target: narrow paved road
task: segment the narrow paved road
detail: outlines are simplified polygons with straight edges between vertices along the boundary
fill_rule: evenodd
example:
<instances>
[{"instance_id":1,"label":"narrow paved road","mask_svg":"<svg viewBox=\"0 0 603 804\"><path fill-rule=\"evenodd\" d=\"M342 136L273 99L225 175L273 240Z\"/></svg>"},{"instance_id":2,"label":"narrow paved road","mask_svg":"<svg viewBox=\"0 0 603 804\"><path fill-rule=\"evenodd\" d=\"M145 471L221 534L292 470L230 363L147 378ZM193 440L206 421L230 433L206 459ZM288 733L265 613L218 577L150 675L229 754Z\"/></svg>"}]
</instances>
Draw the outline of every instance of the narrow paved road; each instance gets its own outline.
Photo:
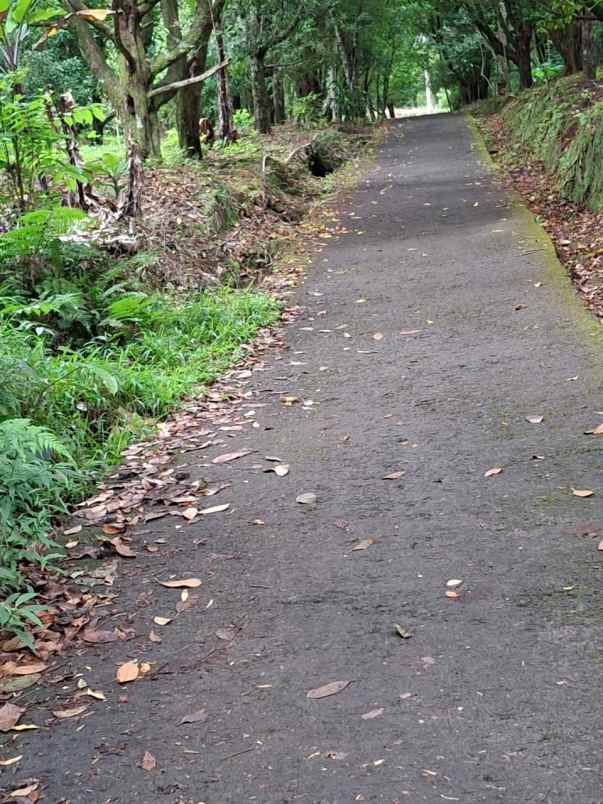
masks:
<instances>
[{"instance_id":1,"label":"narrow paved road","mask_svg":"<svg viewBox=\"0 0 603 804\"><path fill-rule=\"evenodd\" d=\"M476 802L592 804L603 802L601 770L601 601L599 597L603 491L596 439L583 434L601 422L602 341L523 211L506 198L480 160L463 117L439 115L397 123L367 178L339 212L349 233L327 241L297 297L306 314L287 329L287 350L273 354L251 380L248 424L230 447L257 451L242 460L206 469L217 450L193 454L192 472L234 485L217 499L233 509L177 531L164 519L144 538L165 537L174 549L159 572L152 556L118 585L120 612L139 601L133 626L142 639L91 648L67 661L108 697L86 719L55 722L49 729L20 738L25 760L6 786L28 775L40 779L47 801L239 804L383 802ZM163 628L161 645L147 641L152 616L173 608L174 592L141 581L165 573L202 576L201 602ZM165 671L120 690L113 680L118 662L136 657L159 662ZM292 467L286 478L251 468L275 454ZM313 701L306 692L338 679L353 682L338 694ZM275 391L295 395L315 404L284 406ZM236 637L229 643L215 639L215 631L235 624ZM463 579L458 599L446 597L448 579ZM206 720L182 725L183 716L205 708ZM157 770L138 767L145 750L156 758ZM314 506L295 503L301 492L318 496ZM595 490L592 498L573 497L572 488ZM393 630L396 622L413 635L404 640ZM351 548L369 537L375 540L365 551ZM495 466L505 471L487 479L483 473ZM403 470L400 480L382 479Z\"/></svg>"}]
</instances>

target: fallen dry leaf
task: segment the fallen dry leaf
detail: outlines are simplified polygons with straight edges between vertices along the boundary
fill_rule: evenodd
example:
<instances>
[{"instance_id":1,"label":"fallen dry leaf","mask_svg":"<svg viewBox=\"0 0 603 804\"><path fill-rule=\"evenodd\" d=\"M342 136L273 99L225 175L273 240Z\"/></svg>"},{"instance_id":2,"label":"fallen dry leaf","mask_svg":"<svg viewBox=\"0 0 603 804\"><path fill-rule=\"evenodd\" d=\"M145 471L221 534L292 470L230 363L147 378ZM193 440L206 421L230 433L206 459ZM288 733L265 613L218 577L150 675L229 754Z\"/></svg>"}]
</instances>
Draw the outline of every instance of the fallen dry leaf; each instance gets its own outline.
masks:
<instances>
[{"instance_id":1,"label":"fallen dry leaf","mask_svg":"<svg viewBox=\"0 0 603 804\"><path fill-rule=\"evenodd\" d=\"M124 531L126 527L125 523L110 523L102 526L102 530L104 534L109 535L114 535Z\"/></svg>"},{"instance_id":2,"label":"fallen dry leaf","mask_svg":"<svg viewBox=\"0 0 603 804\"><path fill-rule=\"evenodd\" d=\"M405 692L405 693L400 694L399 698L402 700L408 700L414 697L414 693L409 692Z\"/></svg>"},{"instance_id":3,"label":"fallen dry leaf","mask_svg":"<svg viewBox=\"0 0 603 804\"><path fill-rule=\"evenodd\" d=\"M197 588L201 586L202 582L199 578L187 578L185 579L162 581L158 582L163 586L169 588L187 588L185 589Z\"/></svg>"},{"instance_id":4,"label":"fallen dry leaf","mask_svg":"<svg viewBox=\"0 0 603 804\"><path fill-rule=\"evenodd\" d=\"M601 424L591 431L591 435L603 436L603 424Z\"/></svg>"},{"instance_id":5,"label":"fallen dry leaf","mask_svg":"<svg viewBox=\"0 0 603 804\"><path fill-rule=\"evenodd\" d=\"M587 489L572 489L572 495L581 498L586 498L590 497L594 495L594 491Z\"/></svg>"},{"instance_id":6,"label":"fallen dry leaf","mask_svg":"<svg viewBox=\"0 0 603 804\"><path fill-rule=\"evenodd\" d=\"M36 663L25 665L17 665L13 662L6 662L0 669L7 674L19 676L24 676L41 673L42 671L46 669L47 665L43 663Z\"/></svg>"},{"instance_id":7,"label":"fallen dry leaf","mask_svg":"<svg viewBox=\"0 0 603 804\"><path fill-rule=\"evenodd\" d=\"M88 709L87 705L83 705L78 707L60 710L54 710L53 713L54 716L60 719L66 719L70 718L75 717L84 713Z\"/></svg>"},{"instance_id":8,"label":"fallen dry leaf","mask_svg":"<svg viewBox=\"0 0 603 804\"><path fill-rule=\"evenodd\" d=\"M106 697L104 693L99 690L95 690L88 688L85 694L97 700L106 701Z\"/></svg>"},{"instance_id":9,"label":"fallen dry leaf","mask_svg":"<svg viewBox=\"0 0 603 804\"><path fill-rule=\"evenodd\" d=\"M164 626L170 623L172 618L168 618L160 616L156 616L152 619L154 623L160 626Z\"/></svg>"},{"instance_id":10,"label":"fallen dry leaf","mask_svg":"<svg viewBox=\"0 0 603 804\"><path fill-rule=\"evenodd\" d=\"M453 590L447 590L445 594L447 598L452 599L457 599L461 596L460 595L459 593Z\"/></svg>"},{"instance_id":11,"label":"fallen dry leaf","mask_svg":"<svg viewBox=\"0 0 603 804\"><path fill-rule=\"evenodd\" d=\"M413 637L414 633L398 624L394 624L394 629L396 634L403 639L409 639Z\"/></svg>"},{"instance_id":12,"label":"fallen dry leaf","mask_svg":"<svg viewBox=\"0 0 603 804\"><path fill-rule=\"evenodd\" d=\"M283 395L280 400L285 406L292 406L300 401L299 397L294 396L290 395Z\"/></svg>"},{"instance_id":13,"label":"fallen dry leaf","mask_svg":"<svg viewBox=\"0 0 603 804\"><path fill-rule=\"evenodd\" d=\"M223 454L213 459L212 463L217 465L222 464L236 460L251 454L252 450L241 450L241 451Z\"/></svg>"},{"instance_id":14,"label":"fallen dry leaf","mask_svg":"<svg viewBox=\"0 0 603 804\"><path fill-rule=\"evenodd\" d=\"M0 731L6 732L14 728L25 711L25 708L14 705L15 704L7 703L0 708Z\"/></svg>"},{"instance_id":15,"label":"fallen dry leaf","mask_svg":"<svg viewBox=\"0 0 603 804\"><path fill-rule=\"evenodd\" d=\"M104 630L99 630L89 627L82 631L80 635L83 641L91 643L107 643L115 641L119 638L114 631Z\"/></svg>"},{"instance_id":16,"label":"fallen dry leaf","mask_svg":"<svg viewBox=\"0 0 603 804\"><path fill-rule=\"evenodd\" d=\"M222 640L227 641L232 641L235 637L235 631L232 629L225 628L221 629L217 629L215 633L216 637Z\"/></svg>"},{"instance_id":17,"label":"fallen dry leaf","mask_svg":"<svg viewBox=\"0 0 603 804\"><path fill-rule=\"evenodd\" d=\"M539 415L541 416L530 416L526 417L526 419L529 423L534 424L539 424L543 422L544 420L544 416Z\"/></svg>"},{"instance_id":18,"label":"fallen dry leaf","mask_svg":"<svg viewBox=\"0 0 603 804\"><path fill-rule=\"evenodd\" d=\"M486 471L484 475L487 478L499 475L503 472L503 468L501 467L495 467Z\"/></svg>"},{"instance_id":19,"label":"fallen dry leaf","mask_svg":"<svg viewBox=\"0 0 603 804\"><path fill-rule=\"evenodd\" d=\"M19 755L12 758L4 760L0 760L0 766L7 767L17 763L17 762L21 760L23 755Z\"/></svg>"},{"instance_id":20,"label":"fallen dry leaf","mask_svg":"<svg viewBox=\"0 0 603 804\"><path fill-rule=\"evenodd\" d=\"M224 512L230 508L230 504L223 504L221 505L213 506L205 509L201 509L199 513L202 515L207 515L215 513Z\"/></svg>"},{"instance_id":21,"label":"fallen dry leaf","mask_svg":"<svg viewBox=\"0 0 603 804\"><path fill-rule=\"evenodd\" d=\"M383 477L384 480L397 480L401 478L405 473L405 471L404 470L400 470L389 474Z\"/></svg>"},{"instance_id":22,"label":"fallen dry leaf","mask_svg":"<svg viewBox=\"0 0 603 804\"><path fill-rule=\"evenodd\" d=\"M149 633L149 640L152 642L157 643L161 643L162 641L161 637L158 635L152 630Z\"/></svg>"},{"instance_id":23,"label":"fallen dry leaf","mask_svg":"<svg viewBox=\"0 0 603 804\"><path fill-rule=\"evenodd\" d=\"M372 335L374 340L379 341L383 340L384 336L383 333L378 332Z\"/></svg>"},{"instance_id":24,"label":"fallen dry leaf","mask_svg":"<svg viewBox=\"0 0 603 804\"><path fill-rule=\"evenodd\" d=\"M463 585L463 580L454 578L449 580L448 580L446 584L447 588L451 589L455 589Z\"/></svg>"},{"instance_id":25,"label":"fallen dry leaf","mask_svg":"<svg viewBox=\"0 0 603 804\"><path fill-rule=\"evenodd\" d=\"M82 531L82 525L78 525L63 531L63 535L68 536L76 535Z\"/></svg>"},{"instance_id":26,"label":"fallen dry leaf","mask_svg":"<svg viewBox=\"0 0 603 804\"><path fill-rule=\"evenodd\" d=\"M182 511L181 515L187 520L191 521L195 519L199 512L197 508L193 506L191 506Z\"/></svg>"},{"instance_id":27,"label":"fallen dry leaf","mask_svg":"<svg viewBox=\"0 0 603 804\"><path fill-rule=\"evenodd\" d=\"M352 549L352 551L362 551L368 549L371 545L375 544L376 540L371 537L358 542Z\"/></svg>"},{"instance_id":28,"label":"fallen dry leaf","mask_svg":"<svg viewBox=\"0 0 603 804\"><path fill-rule=\"evenodd\" d=\"M131 547L124 543L120 537L116 537L116 538L109 540L109 542L120 556L130 558L135 558L136 554L131 548Z\"/></svg>"},{"instance_id":29,"label":"fallen dry leaf","mask_svg":"<svg viewBox=\"0 0 603 804\"><path fill-rule=\"evenodd\" d=\"M290 466L286 464L279 464L265 470L264 469L265 473L275 473L278 477L283 477L289 474Z\"/></svg>"},{"instance_id":30,"label":"fallen dry leaf","mask_svg":"<svg viewBox=\"0 0 603 804\"><path fill-rule=\"evenodd\" d=\"M154 770L157 766L157 762L154 756L149 752L145 750L141 763L141 767L146 771L150 771Z\"/></svg>"},{"instance_id":31,"label":"fallen dry leaf","mask_svg":"<svg viewBox=\"0 0 603 804\"><path fill-rule=\"evenodd\" d=\"M140 673L139 663L135 661L131 661L121 665L117 670L116 677L117 682L122 684L134 681L139 677Z\"/></svg>"},{"instance_id":32,"label":"fallen dry leaf","mask_svg":"<svg viewBox=\"0 0 603 804\"><path fill-rule=\"evenodd\" d=\"M603 551L603 538L598 544L598 551Z\"/></svg>"},{"instance_id":33,"label":"fallen dry leaf","mask_svg":"<svg viewBox=\"0 0 603 804\"><path fill-rule=\"evenodd\" d=\"M30 794L34 793L39 787L39 783L35 782L24 787L13 790L10 794L10 798L17 798L21 799L30 797ZM30 800L34 800L30 798Z\"/></svg>"},{"instance_id":34,"label":"fallen dry leaf","mask_svg":"<svg viewBox=\"0 0 603 804\"><path fill-rule=\"evenodd\" d=\"M361 716L363 720L371 720L381 716L385 710L382 708L378 708L370 711L366 713Z\"/></svg>"},{"instance_id":35,"label":"fallen dry leaf","mask_svg":"<svg viewBox=\"0 0 603 804\"><path fill-rule=\"evenodd\" d=\"M337 694L349 686L351 682L350 680L341 680L339 681L335 681L311 690L307 693L307 697L311 699L319 699Z\"/></svg>"},{"instance_id":36,"label":"fallen dry leaf","mask_svg":"<svg viewBox=\"0 0 603 804\"><path fill-rule=\"evenodd\" d=\"M316 503L317 499L316 494L312 493L304 493L297 496L296 501L298 503L307 505Z\"/></svg>"},{"instance_id":37,"label":"fallen dry leaf","mask_svg":"<svg viewBox=\"0 0 603 804\"><path fill-rule=\"evenodd\" d=\"M207 721L207 713L205 709L202 709L186 715L181 719L180 724L189 724L203 722Z\"/></svg>"}]
</instances>

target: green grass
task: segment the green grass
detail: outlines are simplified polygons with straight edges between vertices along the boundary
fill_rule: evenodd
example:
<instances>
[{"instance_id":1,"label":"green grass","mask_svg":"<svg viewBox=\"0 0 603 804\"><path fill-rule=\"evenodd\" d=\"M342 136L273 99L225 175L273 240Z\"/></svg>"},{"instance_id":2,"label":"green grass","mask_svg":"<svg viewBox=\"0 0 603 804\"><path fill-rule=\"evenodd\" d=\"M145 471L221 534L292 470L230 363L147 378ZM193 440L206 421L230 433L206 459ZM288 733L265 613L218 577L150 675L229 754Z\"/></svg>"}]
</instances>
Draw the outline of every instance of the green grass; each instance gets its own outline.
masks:
<instances>
[{"instance_id":1,"label":"green grass","mask_svg":"<svg viewBox=\"0 0 603 804\"><path fill-rule=\"evenodd\" d=\"M120 452L134 435L138 434L143 420L160 418L176 407L183 396L201 389L241 355L240 345L252 340L258 329L273 322L278 314L278 306L271 298L256 292L224 289L218 292L199 294L181 302L165 297L156 297L151 311L138 332L125 343L94 341L78 350L67 348L53 354L45 345L44 340L28 332L21 332L5 324L0 335L0 367L4 366L10 379L0 390L0 419L25 418L51 431L76 458L77 467L83 472L95 471L118 460Z\"/></svg>"}]
</instances>

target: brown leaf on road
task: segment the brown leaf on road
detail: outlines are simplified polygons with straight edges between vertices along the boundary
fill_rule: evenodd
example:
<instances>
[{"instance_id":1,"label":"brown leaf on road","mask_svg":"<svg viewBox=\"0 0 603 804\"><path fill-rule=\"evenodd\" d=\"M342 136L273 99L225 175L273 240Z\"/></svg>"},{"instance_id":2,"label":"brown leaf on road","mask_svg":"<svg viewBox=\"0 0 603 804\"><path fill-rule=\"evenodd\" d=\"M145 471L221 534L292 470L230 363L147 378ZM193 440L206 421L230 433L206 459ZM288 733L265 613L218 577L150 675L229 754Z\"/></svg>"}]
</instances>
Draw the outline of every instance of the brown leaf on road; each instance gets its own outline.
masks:
<instances>
[{"instance_id":1,"label":"brown leaf on road","mask_svg":"<svg viewBox=\"0 0 603 804\"><path fill-rule=\"evenodd\" d=\"M157 625L162 626L168 625L172 621L171 618L169 618L161 616L156 616L153 618L153 622Z\"/></svg>"},{"instance_id":2,"label":"brown leaf on road","mask_svg":"<svg viewBox=\"0 0 603 804\"><path fill-rule=\"evenodd\" d=\"M587 434L589 434L599 436L603 436L603 424L600 424L595 428Z\"/></svg>"},{"instance_id":3,"label":"brown leaf on road","mask_svg":"<svg viewBox=\"0 0 603 804\"><path fill-rule=\"evenodd\" d=\"M120 556L130 558L135 558L136 554L129 545L125 544L120 537L116 537L116 538L109 540L109 542Z\"/></svg>"},{"instance_id":4,"label":"brown leaf on road","mask_svg":"<svg viewBox=\"0 0 603 804\"><path fill-rule=\"evenodd\" d=\"M3 672L11 675L24 676L41 673L42 671L46 669L47 665L41 662L24 665L18 665L13 662L7 662L0 667Z\"/></svg>"},{"instance_id":5,"label":"brown leaf on road","mask_svg":"<svg viewBox=\"0 0 603 804\"><path fill-rule=\"evenodd\" d=\"M146 771L150 771L154 770L157 766L157 762L154 756L149 752L145 750L143 757L141 761L141 767Z\"/></svg>"},{"instance_id":6,"label":"brown leaf on road","mask_svg":"<svg viewBox=\"0 0 603 804\"><path fill-rule=\"evenodd\" d=\"M495 467L488 470L484 473L484 477L488 478L491 477L499 475L503 472L503 468L501 467Z\"/></svg>"},{"instance_id":7,"label":"brown leaf on road","mask_svg":"<svg viewBox=\"0 0 603 804\"><path fill-rule=\"evenodd\" d=\"M346 520L342 519L336 519L334 523L335 526L339 529L345 530L349 525L349 524Z\"/></svg>"},{"instance_id":8,"label":"brown leaf on road","mask_svg":"<svg viewBox=\"0 0 603 804\"><path fill-rule=\"evenodd\" d=\"M599 542L598 547L598 551L603 551L603 539Z\"/></svg>"},{"instance_id":9,"label":"brown leaf on road","mask_svg":"<svg viewBox=\"0 0 603 804\"><path fill-rule=\"evenodd\" d=\"M541 415L537 416L527 416L525 420L532 424L539 424L543 422L544 420L544 416Z\"/></svg>"},{"instance_id":10,"label":"brown leaf on road","mask_svg":"<svg viewBox=\"0 0 603 804\"><path fill-rule=\"evenodd\" d=\"M24 787L13 790L9 795L10 798L18 799L23 800L28 799L31 801L39 800L39 798L35 799L31 798L31 794L36 792L40 784L36 781L31 783Z\"/></svg>"},{"instance_id":11,"label":"brown leaf on road","mask_svg":"<svg viewBox=\"0 0 603 804\"><path fill-rule=\"evenodd\" d=\"M98 629L92 627L88 627L81 632L80 636L83 641L91 643L107 643L115 641L118 639L118 635L113 631Z\"/></svg>"},{"instance_id":12,"label":"brown leaf on road","mask_svg":"<svg viewBox=\"0 0 603 804\"><path fill-rule=\"evenodd\" d=\"M236 633L233 629L225 628L219 629L215 632L216 637L222 640L227 641L231 641L236 637Z\"/></svg>"},{"instance_id":13,"label":"brown leaf on road","mask_svg":"<svg viewBox=\"0 0 603 804\"><path fill-rule=\"evenodd\" d=\"M123 532L126 528L126 523L110 523L102 526L102 530L105 535L114 535Z\"/></svg>"},{"instance_id":14,"label":"brown leaf on road","mask_svg":"<svg viewBox=\"0 0 603 804\"><path fill-rule=\"evenodd\" d=\"M63 535L68 536L76 535L82 531L82 525L78 525L63 531Z\"/></svg>"},{"instance_id":15,"label":"brown leaf on road","mask_svg":"<svg viewBox=\"0 0 603 804\"><path fill-rule=\"evenodd\" d=\"M186 715L181 719L180 724L185 724L202 723L207 720L207 713L205 709L201 709L197 711L190 713Z\"/></svg>"},{"instance_id":16,"label":"brown leaf on road","mask_svg":"<svg viewBox=\"0 0 603 804\"><path fill-rule=\"evenodd\" d=\"M151 642L157 643L161 643L162 641L161 637L156 634L153 630L151 630L148 635Z\"/></svg>"},{"instance_id":17,"label":"brown leaf on road","mask_svg":"<svg viewBox=\"0 0 603 804\"><path fill-rule=\"evenodd\" d=\"M230 508L230 504L224 504L220 505L214 506L204 509L202 509L198 512L202 515L206 515L223 512Z\"/></svg>"},{"instance_id":18,"label":"brown leaf on road","mask_svg":"<svg viewBox=\"0 0 603 804\"><path fill-rule=\"evenodd\" d=\"M383 477L384 480L397 480L401 478L405 473L405 470L398 470L400 471L393 472Z\"/></svg>"},{"instance_id":19,"label":"brown leaf on road","mask_svg":"<svg viewBox=\"0 0 603 804\"><path fill-rule=\"evenodd\" d=\"M594 491L587 489L572 489L572 495L581 498L586 498L594 496Z\"/></svg>"},{"instance_id":20,"label":"brown leaf on road","mask_svg":"<svg viewBox=\"0 0 603 804\"><path fill-rule=\"evenodd\" d=\"M199 511L196 507L192 506L181 512L181 514L184 518L190 521L194 520L198 516Z\"/></svg>"},{"instance_id":21,"label":"brown leaf on road","mask_svg":"<svg viewBox=\"0 0 603 804\"><path fill-rule=\"evenodd\" d=\"M361 716L363 720L371 720L379 717L383 714L384 710L383 708L378 708L370 711L366 713Z\"/></svg>"},{"instance_id":22,"label":"brown leaf on road","mask_svg":"<svg viewBox=\"0 0 603 804\"><path fill-rule=\"evenodd\" d=\"M86 704L81 706L67 709L59 710L53 710L53 715L60 719L66 719L78 716L82 714L89 708Z\"/></svg>"},{"instance_id":23,"label":"brown leaf on road","mask_svg":"<svg viewBox=\"0 0 603 804\"><path fill-rule=\"evenodd\" d=\"M14 705L15 704L7 703L0 708L0 731L6 732L12 729L18 722L23 713L26 711L25 708Z\"/></svg>"},{"instance_id":24,"label":"brown leaf on road","mask_svg":"<svg viewBox=\"0 0 603 804\"><path fill-rule=\"evenodd\" d=\"M241 450L241 451L223 454L213 459L211 463L218 465L230 462L241 458L251 454L254 450Z\"/></svg>"},{"instance_id":25,"label":"brown leaf on road","mask_svg":"<svg viewBox=\"0 0 603 804\"><path fill-rule=\"evenodd\" d=\"M319 699L337 694L347 688L351 684L351 680L338 680L340 681L335 681L314 689L311 689L307 694L307 698L312 699Z\"/></svg>"},{"instance_id":26,"label":"brown leaf on road","mask_svg":"<svg viewBox=\"0 0 603 804\"><path fill-rule=\"evenodd\" d=\"M121 665L117 670L116 677L117 682L122 684L135 681L140 676L140 669L137 661L131 661Z\"/></svg>"},{"instance_id":27,"label":"brown leaf on road","mask_svg":"<svg viewBox=\"0 0 603 804\"><path fill-rule=\"evenodd\" d=\"M402 336L409 336L419 334L421 333L421 330L420 330L414 329L416 330L411 330L401 331L399 334Z\"/></svg>"},{"instance_id":28,"label":"brown leaf on road","mask_svg":"<svg viewBox=\"0 0 603 804\"><path fill-rule=\"evenodd\" d=\"M352 549L352 551L363 551L367 549L374 544L375 544L376 540L371 537L358 542Z\"/></svg>"},{"instance_id":29,"label":"brown leaf on road","mask_svg":"<svg viewBox=\"0 0 603 804\"><path fill-rule=\"evenodd\" d=\"M197 588L202 585L202 581L198 578L186 578L182 579L163 581L158 581L161 585L167 588L172 588L176 589L181 588L189 589L193 588Z\"/></svg>"}]
</instances>

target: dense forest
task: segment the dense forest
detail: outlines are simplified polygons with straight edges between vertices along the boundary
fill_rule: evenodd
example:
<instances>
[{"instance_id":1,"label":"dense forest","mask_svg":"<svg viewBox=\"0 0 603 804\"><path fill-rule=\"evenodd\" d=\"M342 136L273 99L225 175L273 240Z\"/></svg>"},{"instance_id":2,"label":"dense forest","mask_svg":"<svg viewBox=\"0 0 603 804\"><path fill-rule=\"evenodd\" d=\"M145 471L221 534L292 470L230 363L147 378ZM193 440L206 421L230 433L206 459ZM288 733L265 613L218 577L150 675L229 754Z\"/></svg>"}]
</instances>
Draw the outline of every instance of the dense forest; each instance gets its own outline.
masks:
<instances>
[{"instance_id":1,"label":"dense forest","mask_svg":"<svg viewBox=\"0 0 603 804\"><path fill-rule=\"evenodd\" d=\"M302 195L314 200L331 187L327 177L370 137L370 126L411 108L453 112L481 100L498 104L529 89L578 73L593 81L603 54L603 3L566 0L115 0L100 6L72 0L0 0L0 553L0 626L29 641L28 626L40 624L36 599L37 576L63 553L50 535L52 523L89 489L91 481L118 459L131 439L145 436L188 393L211 381L240 354L240 347L279 316L279 302L251 286L249 264L270 266L269 230L304 213ZM247 256L224 249L224 233L239 226ZM171 265L171 274L153 272L157 263ZM193 275L182 283L184 261ZM144 227L152 217L158 223L152 233Z\"/></svg>"}]
</instances>

